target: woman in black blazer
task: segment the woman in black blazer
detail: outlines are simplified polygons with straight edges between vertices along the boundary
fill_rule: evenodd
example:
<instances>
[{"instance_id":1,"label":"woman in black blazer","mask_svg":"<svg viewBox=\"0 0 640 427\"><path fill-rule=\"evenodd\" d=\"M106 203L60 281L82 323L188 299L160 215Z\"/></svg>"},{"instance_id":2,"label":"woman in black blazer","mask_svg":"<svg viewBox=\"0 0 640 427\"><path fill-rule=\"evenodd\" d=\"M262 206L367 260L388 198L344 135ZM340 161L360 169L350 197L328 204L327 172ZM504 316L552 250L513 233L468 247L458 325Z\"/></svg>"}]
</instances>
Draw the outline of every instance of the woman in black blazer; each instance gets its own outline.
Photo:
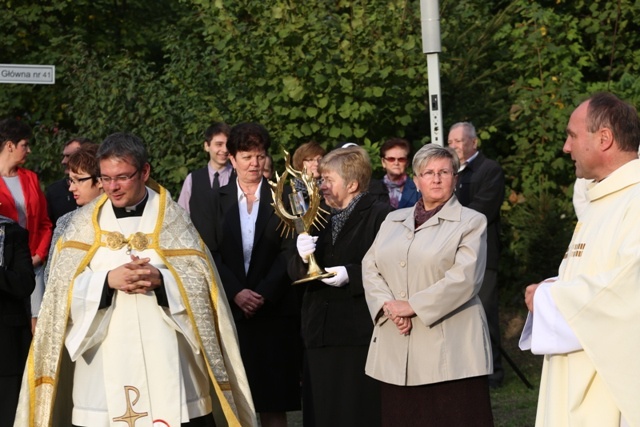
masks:
<instances>
[{"instance_id":1,"label":"woman in black blazer","mask_svg":"<svg viewBox=\"0 0 640 427\"><path fill-rule=\"evenodd\" d=\"M374 240L380 226L392 208L389 204L378 201L368 191L372 168L366 151L360 147L337 148L321 159L320 166L322 181L320 189L331 212L327 219L327 225L313 236L302 234L297 239L298 254L292 257L289 264L289 273L292 279L300 279L308 271L305 259L313 252L318 263L328 271L337 273L330 278L308 282L304 294L302 306L302 333L305 349L305 372L303 385L305 398L305 425L343 427L360 426L374 427L380 425L380 404L379 385L365 374L364 368L373 327L365 299L362 281L362 260ZM313 414L310 418L308 411L311 406Z\"/></svg>"},{"instance_id":2,"label":"woman in black blazer","mask_svg":"<svg viewBox=\"0 0 640 427\"><path fill-rule=\"evenodd\" d=\"M300 410L300 380L301 348L299 332L299 307L296 302L295 293L287 274L287 261L293 250L293 239L283 235L278 227L280 220L272 206L272 197L269 184L262 174L270 141L267 130L255 123L241 123L232 128L226 145L237 177L212 196L213 234L201 232L213 255L234 317L242 356L256 410L260 414L261 425L265 427L286 425L286 411Z\"/></svg>"},{"instance_id":3,"label":"woman in black blazer","mask_svg":"<svg viewBox=\"0 0 640 427\"><path fill-rule=\"evenodd\" d=\"M0 349L0 387L2 397L0 399L0 427L12 426L15 415L23 372L32 336L31 325L30 296L35 286L34 272L28 242L28 232L9 218L0 215Z\"/></svg>"}]
</instances>

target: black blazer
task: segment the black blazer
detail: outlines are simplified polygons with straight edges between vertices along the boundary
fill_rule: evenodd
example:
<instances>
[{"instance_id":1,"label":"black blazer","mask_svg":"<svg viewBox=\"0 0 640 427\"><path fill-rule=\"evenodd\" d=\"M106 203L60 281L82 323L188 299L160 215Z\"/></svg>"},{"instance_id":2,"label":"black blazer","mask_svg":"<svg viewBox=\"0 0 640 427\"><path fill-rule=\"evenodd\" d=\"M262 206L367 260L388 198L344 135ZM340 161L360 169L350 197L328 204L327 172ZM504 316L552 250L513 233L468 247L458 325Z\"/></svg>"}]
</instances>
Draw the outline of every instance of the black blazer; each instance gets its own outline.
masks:
<instances>
[{"instance_id":1,"label":"black blazer","mask_svg":"<svg viewBox=\"0 0 640 427\"><path fill-rule=\"evenodd\" d=\"M302 309L302 333L306 348L314 348L326 346L350 346L357 345L368 346L373 329L373 323L370 317L364 295L362 280L362 260L372 244L382 223L391 209L390 204L376 200L375 196L367 193L358 202L337 237L335 245L332 241L331 218L325 228L311 233L319 236L316 246L315 257L321 267L345 266L349 277L349 283L343 287L338 288L327 285L319 281L309 282L306 286ZM289 273L292 279L297 280L306 274L307 264L304 264L296 252L289 262Z\"/></svg>"},{"instance_id":2,"label":"black blazer","mask_svg":"<svg viewBox=\"0 0 640 427\"><path fill-rule=\"evenodd\" d=\"M496 162L487 158L481 152L459 175L455 193L460 203L464 206L475 210L485 215L487 219L487 261L486 268L497 270L500 250L500 209L504 199L505 191L504 174L500 165Z\"/></svg>"},{"instance_id":3,"label":"black blazer","mask_svg":"<svg viewBox=\"0 0 640 427\"><path fill-rule=\"evenodd\" d=\"M209 226L209 233L204 236L214 257L227 297L236 321L243 320L243 313L233 300L236 294L246 288L261 294L267 301L254 317L269 316L274 317L299 315L294 292L287 274L287 262L294 249L294 240L290 233L288 238L283 236L279 228L280 220L271 205L272 197L269 183L264 178L261 187L259 209L256 221L253 247L249 269L245 274L240 218L237 191L237 182L235 179L219 189L212 199L212 210L216 218L212 218L213 230Z\"/></svg>"},{"instance_id":4,"label":"black blazer","mask_svg":"<svg viewBox=\"0 0 640 427\"><path fill-rule=\"evenodd\" d=\"M17 224L12 222L4 224L5 232L3 259L4 257L3 267L0 267L0 349L0 376L9 376L22 375L31 340L31 326L30 295L33 291L35 286L35 279L28 242L28 232Z\"/></svg>"}]
</instances>

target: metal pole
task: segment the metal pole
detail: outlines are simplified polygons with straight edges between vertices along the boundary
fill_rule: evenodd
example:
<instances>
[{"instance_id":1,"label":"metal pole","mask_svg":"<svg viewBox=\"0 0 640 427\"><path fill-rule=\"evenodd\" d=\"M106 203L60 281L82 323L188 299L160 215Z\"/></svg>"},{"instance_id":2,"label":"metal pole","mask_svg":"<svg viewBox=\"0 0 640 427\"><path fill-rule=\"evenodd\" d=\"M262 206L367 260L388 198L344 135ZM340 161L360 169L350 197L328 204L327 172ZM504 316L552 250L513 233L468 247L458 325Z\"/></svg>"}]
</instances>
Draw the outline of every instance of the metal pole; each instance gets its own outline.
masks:
<instances>
[{"instance_id":1,"label":"metal pole","mask_svg":"<svg viewBox=\"0 0 640 427\"><path fill-rule=\"evenodd\" d=\"M439 57L441 50L439 11L439 4L438 0L420 0L421 12L423 53L427 54L428 78L429 97L428 101L429 105L431 132L431 142L442 146L444 144L442 124L442 110L440 80Z\"/></svg>"}]
</instances>

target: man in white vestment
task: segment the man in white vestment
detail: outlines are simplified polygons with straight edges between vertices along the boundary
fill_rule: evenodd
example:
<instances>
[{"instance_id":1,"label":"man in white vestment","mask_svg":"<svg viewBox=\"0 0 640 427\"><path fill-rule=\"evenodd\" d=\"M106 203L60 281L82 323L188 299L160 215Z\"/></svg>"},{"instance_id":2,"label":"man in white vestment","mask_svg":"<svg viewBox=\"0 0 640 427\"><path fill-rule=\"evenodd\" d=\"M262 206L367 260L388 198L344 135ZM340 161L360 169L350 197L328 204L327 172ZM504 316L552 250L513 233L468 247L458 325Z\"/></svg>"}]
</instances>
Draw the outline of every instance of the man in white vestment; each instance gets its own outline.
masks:
<instances>
[{"instance_id":1,"label":"man in white vestment","mask_svg":"<svg viewBox=\"0 0 640 427\"><path fill-rule=\"evenodd\" d=\"M640 139L640 120L634 107L608 93L597 93L581 104L572 114L567 127L567 137L563 150L570 155L575 164L577 177L593 181L587 191L588 206L581 214L557 277L526 287L525 301L530 312L520 342L521 348L544 355L544 360L536 422L536 427L601 427L640 426L640 271L640 161L637 156Z\"/></svg>"},{"instance_id":2,"label":"man in white vestment","mask_svg":"<svg viewBox=\"0 0 640 427\"><path fill-rule=\"evenodd\" d=\"M164 189L149 182L150 168L143 142L134 135L119 133L106 137L97 154L105 195L78 210L56 245L41 317L27 363L15 426L155 427L246 426L257 425L246 377L240 356L235 329L223 289L209 253L184 211L173 202ZM64 392L71 389L72 393L71 419L65 418L64 406L70 399ZM65 385L70 379L70 368L74 371L72 387Z\"/></svg>"}]
</instances>

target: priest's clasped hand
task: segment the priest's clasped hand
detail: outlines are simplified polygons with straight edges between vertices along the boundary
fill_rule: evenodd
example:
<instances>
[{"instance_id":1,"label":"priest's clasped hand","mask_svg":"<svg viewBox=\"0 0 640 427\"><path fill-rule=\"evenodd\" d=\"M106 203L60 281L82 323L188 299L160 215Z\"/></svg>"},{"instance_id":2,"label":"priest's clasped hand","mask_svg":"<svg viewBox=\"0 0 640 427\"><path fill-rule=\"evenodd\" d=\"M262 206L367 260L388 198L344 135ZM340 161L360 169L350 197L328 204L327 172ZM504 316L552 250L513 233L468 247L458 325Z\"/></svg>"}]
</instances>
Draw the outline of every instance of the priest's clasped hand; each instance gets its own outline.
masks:
<instances>
[{"instance_id":1,"label":"priest's clasped hand","mask_svg":"<svg viewBox=\"0 0 640 427\"><path fill-rule=\"evenodd\" d=\"M141 258L131 254L131 262L122 265L110 271L108 275L108 284L110 288L127 293L137 293L144 294L160 286L162 282L160 272L157 268L150 264L150 258Z\"/></svg>"}]
</instances>

